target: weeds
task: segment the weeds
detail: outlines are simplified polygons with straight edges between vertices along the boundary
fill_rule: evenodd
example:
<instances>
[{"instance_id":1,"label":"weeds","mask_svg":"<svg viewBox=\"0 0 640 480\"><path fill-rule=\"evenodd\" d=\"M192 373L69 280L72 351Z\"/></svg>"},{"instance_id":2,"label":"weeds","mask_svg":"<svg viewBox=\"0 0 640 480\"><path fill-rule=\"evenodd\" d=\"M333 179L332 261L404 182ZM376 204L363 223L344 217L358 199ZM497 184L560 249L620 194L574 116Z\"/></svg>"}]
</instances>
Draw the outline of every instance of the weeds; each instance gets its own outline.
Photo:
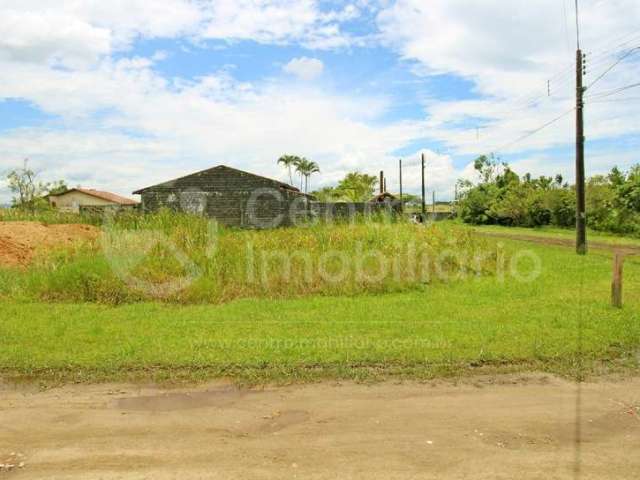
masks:
<instances>
[{"instance_id":1,"label":"weeds","mask_svg":"<svg viewBox=\"0 0 640 480\"><path fill-rule=\"evenodd\" d=\"M22 221L37 222L45 224L83 224L100 225L102 220L97 216L82 215L73 213L67 213L52 209L40 209L35 211L31 211L19 208L0 208L0 222Z\"/></svg>"},{"instance_id":2,"label":"weeds","mask_svg":"<svg viewBox=\"0 0 640 480\"><path fill-rule=\"evenodd\" d=\"M499 265L496 243L479 238L469 231L451 226L418 226L400 221L370 220L260 231L237 230L222 228L204 218L166 211L152 215L126 214L105 222L101 241L94 245L86 245L73 251L64 251L42 257L28 270L14 272L10 283L0 277L0 295L50 301L95 302L113 304L154 300L176 303L221 303L245 297L288 298L310 295L351 295L412 290L433 283L494 274Z\"/></svg>"}]
</instances>

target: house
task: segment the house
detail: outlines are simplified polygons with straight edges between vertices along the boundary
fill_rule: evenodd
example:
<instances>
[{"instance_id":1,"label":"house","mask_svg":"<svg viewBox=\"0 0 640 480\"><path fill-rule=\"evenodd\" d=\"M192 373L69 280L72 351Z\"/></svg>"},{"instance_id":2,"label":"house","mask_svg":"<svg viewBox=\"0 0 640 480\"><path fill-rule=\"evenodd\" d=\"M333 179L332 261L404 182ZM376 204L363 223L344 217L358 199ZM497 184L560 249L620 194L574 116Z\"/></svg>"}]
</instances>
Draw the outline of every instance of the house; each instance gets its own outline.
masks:
<instances>
[{"instance_id":1,"label":"house","mask_svg":"<svg viewBox=\"0 0 640 480\"><path fill-rule=\"evenodd\" d=\"M79 188L72 188L63 193L45 196L51 206L63 212L80 213L81 208L97 207L102 209L107 208L134 208L139 204L136 201L113 193L91 189Z\"/></svg>"},{"instance_id":2,"label":"house","mask_svg":"<svg viewBox=\"0 0 640 480\"><path fill-rule=\"evenodd\" d=\"M223 165L135 191L134 195L141 195L141 207L144 212L153 212L165 207L178 211L208 216L227 226L263 228L288 225L292 224L292 212L298 207L305 211L307 203L312 197L303 193L297 188L282 182Z\"/></svg>"}]
</instances>

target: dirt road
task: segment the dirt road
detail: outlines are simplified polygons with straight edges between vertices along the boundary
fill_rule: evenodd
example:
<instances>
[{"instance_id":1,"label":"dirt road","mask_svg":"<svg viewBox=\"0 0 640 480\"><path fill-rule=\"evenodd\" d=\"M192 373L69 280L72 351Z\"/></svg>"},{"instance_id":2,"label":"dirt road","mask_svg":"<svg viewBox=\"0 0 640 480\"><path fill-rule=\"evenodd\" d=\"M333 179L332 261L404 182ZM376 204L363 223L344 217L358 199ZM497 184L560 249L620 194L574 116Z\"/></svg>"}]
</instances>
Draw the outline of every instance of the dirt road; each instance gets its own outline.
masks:
<instances>
[{"instance_id":1,"label":"dirt road","mask_svg":"<svg viewBox=\"0 0 640 480\"><path fill-rule=\"evenodd\" d=\"M514 233L486 232L477 230L476 232L485 237L498 238L535 243L544 245L561 246L569 248L575 248L575 240L564 238L547 237ZM640 247L628 244L619 244L589 241L587 246L591 249L617 253L621 253L625 255L640 255Z\"/></svg>"},{"instance_id":2,"label":"dirt road","mask_svg":"<svg viewBox=\"0 0 640 480\"><path fill-rule=\"evenodd\" d=\"M0 390L0 463L16 465L11 471L0 471L0 478L15 479L306 479L631 479L640 476L640 379L614 383L595 383L583 385L582 418L581 477L573 477L576 457L575 430L576 385L551 377L538 376L521 379L502 377L497 384L479 380L457 386L449 384L385 383L371 386L333 383L242 391L220 383L190 389L173 390L127 385L69 386L42 392L4 386Z\"/></svg>"}]
</instances>

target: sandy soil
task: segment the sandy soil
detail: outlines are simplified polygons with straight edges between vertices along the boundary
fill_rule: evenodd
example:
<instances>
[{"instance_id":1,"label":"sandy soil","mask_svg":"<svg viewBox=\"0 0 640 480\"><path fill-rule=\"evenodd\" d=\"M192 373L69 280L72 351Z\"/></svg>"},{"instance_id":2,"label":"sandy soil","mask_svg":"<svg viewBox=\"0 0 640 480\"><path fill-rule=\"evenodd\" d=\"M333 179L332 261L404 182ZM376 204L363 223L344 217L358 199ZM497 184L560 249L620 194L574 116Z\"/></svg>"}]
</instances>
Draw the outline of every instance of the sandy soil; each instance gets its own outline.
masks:
<instances>
[{"instance_id":1,"label":"sandy soil","mask_svg":"<svg viewBox=\"0 0 640 480\"><path fill-rule=\"evenodd\" d=\"M640 478L640 379L619 383L596 383L583 385L580 455L576 456L576 385L547 376L524 378L504 377L498 383L477 381L457 386L449 384L384 383L370 386L334 383L243 391L220 383L189 389L174 390L127 385L68 386L43 392L5 386L0 389L0 461L16 466L0 473L1 478L20 479L303 479L625 479ZM576 458L579 458L580 476L575 478Z\"/></svg>"},{"instance_id":2,"label":"sandy soil","mask_svg":"<svg viewBox=\"0 0 640 480\"><path fill-rule=\"evenodd\" d=\"M100 231L97 227L79 224L47 225L35 222L0 222L0 266L23 267L31 263L36 255L40 252L60 247L68 246L81 241L90 241L98 238Z\"/></svg>"}]
</instances>

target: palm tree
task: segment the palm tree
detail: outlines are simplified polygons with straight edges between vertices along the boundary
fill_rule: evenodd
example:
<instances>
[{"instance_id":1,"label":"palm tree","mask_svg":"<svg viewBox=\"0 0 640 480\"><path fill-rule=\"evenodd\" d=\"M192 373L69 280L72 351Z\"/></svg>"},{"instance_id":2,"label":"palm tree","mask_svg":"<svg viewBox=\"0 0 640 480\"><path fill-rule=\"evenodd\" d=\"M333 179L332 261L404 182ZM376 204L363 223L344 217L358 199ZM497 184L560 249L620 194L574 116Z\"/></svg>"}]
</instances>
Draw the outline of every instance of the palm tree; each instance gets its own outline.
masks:
<instances>
[{"instance_id":1,"label":"palm tree","mask_svg":"<svg viewBox=\"0 0 640 480\"><path fill-rule=\"evenodd\" d=\"M292 173L292 168L297 165L297 164L301 159L300 157L292 155L288 155L284 154L276 162L283 165L287 168L289 174L290 184L293 184Z\"/></svg>"},{"instance_id":2,"label":"palm tree","mask_svg":"<svg viewBox=\"0 0 640 480\"><path fill-rule=\"evenodd\" d=\"M301 189L302 187L302 180L304 177L304 192L308 194L309 179L312 174L321 172L320 171L318 164L305 158L301 158L296 164L296 171L300 174L301 178Z\"/></svg>"}]
</instances>

